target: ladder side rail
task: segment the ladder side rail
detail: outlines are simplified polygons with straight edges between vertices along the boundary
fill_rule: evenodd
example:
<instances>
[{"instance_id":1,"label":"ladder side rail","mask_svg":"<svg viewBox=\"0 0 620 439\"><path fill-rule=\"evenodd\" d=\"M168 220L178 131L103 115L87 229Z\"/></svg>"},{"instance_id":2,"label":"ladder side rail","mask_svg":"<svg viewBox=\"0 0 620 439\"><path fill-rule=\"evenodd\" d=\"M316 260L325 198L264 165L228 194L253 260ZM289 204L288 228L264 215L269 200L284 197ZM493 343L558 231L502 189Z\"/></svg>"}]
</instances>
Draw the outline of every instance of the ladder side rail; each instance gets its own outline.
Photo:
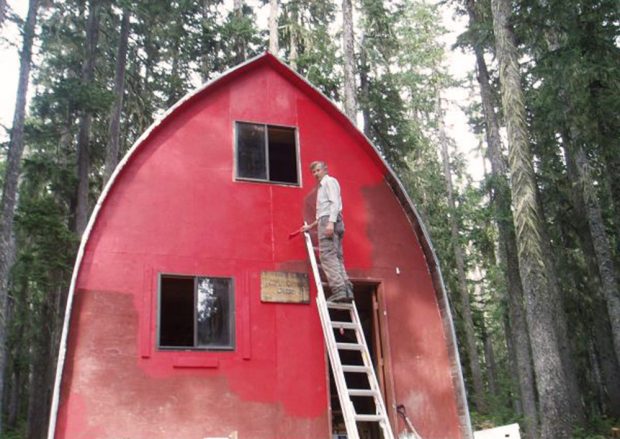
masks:
<instances>
[{"instance_id":1,"label":"ladder side rail","mask_svg":"<svg viewBox=\"0 0 620 439\"><path fill-rule=\"evenodd\" d=\"M344 371L337 351L328 345L335 344L335 337L333 333L333 329L330 324L329 317L323 314L328 313L327 309L321 311L321 305L319 305L319 312L324 333L329 340L327 340L327 346L328 354L333 371L333 375L336 382L336 386L338 391L338 395L347 432L347 437L351 439L359 439L355 417L355 410L348 395L348 388L345 380ZM319 302L319 297L316 302Z\"/></svg>"},{"instance_id":2,"label":"ladder side rail","mask_svg":"<svg viewBox=\"0 0 620 439\"><path fill-rule=\"evenodd\" d=\"M311 238L309 232L303 232L307 251L316 285L317 289L317 301L320 297L325 304L325 299L324 290L321 281L319 272L318 265L314 251Z\"/></svg>"},{"instance_id":3,"label":"ladder side rail","mask_svg":"<svg viewBox=\"0 0 620 439\"><path fill-rule=\"evenodd\" d=\"M315 282L317 289L317 296L316 301L321 323L325 338L329 357L332 367L344 420L349 439L359 439L357 427L355 419L355 413L353 405L348 395L348 391L341 362L336 347L336 342L326 301L323 287L321 281L318 266L314 252L311 238L308 232L304 232L307 251L310 261Z\"/></svg>"},{"instance_id":4,"label":"ladder side rail","mask_svg":"<svg viewBox=\"0 0 620 439\"><path fill-rule=\"evenodd\" d=\"M379 386L374 367L372 363L359 316L355 305L351 310L352 320L358 325L359 329L356 333L358 343L363 346L363 361L365 366L369 369L368 378L371 390L375 391L375 396L374 398L376 411L384 418L384 422L381 422L380 425L383 430L385 439L393 439L394 435L391 426L386 408L383 398L380 386Z\"/></svg>"}]
</instances>

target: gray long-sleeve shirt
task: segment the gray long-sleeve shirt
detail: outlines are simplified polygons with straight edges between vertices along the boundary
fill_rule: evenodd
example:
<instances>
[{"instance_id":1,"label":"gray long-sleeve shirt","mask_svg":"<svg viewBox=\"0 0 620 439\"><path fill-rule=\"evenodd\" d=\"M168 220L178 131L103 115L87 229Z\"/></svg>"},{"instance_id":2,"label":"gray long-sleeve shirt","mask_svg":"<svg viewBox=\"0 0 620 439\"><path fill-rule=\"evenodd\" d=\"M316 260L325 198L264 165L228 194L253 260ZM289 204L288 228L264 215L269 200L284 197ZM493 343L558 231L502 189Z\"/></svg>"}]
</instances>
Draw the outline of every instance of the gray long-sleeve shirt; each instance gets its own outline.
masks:
<instances>
[{"instance_id":1,"label":"gray long-sleeve shirt","mask_svg":"<svg viewBox=\"0 0 620 439\"><path fill-rule=\"evenodd\" d=\"M336 179L326 174L319 183L319 187L317 192L316 207L316 218L318 219L324 216L328 216L330 222L336 222L338 216L342 210L342 202L339 183Z\"/></svg>"}]
</instances>

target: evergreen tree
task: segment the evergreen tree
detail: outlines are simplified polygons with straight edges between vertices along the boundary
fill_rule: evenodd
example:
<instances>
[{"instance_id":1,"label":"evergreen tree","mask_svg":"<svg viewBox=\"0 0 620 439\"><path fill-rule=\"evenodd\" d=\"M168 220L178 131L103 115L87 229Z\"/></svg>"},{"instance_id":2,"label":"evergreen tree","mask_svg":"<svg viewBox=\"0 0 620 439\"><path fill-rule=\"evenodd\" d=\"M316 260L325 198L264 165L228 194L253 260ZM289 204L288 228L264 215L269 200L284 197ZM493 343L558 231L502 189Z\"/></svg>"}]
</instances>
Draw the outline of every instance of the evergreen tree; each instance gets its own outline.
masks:
<instances>
[{"instance_id":1,"label":"evergreen tree","mask_svg":"<svg viewBox=\"0 0 620 439\"><path fill-rule=\"evenodd\" d=\"M329 28L335 17L335 5L329 0L318 0L311 2L299 0L292 0L282 5L282 13L280 17L280 35L281 47L290 66L306 78L324 94L334 101L339 102L341 94L342 73L337 69L341 62L334 39L330 33Z\"/></svg>"},{"instance_id":2,"label":"evergreen tree","mask_svg":"<svg viewBox=\"0 0 620 439\"><path fill-rule=\"evenodd\" d=\"M542 212L540 208L527 130L524 101L514 35L509 23L512 11L508 0L491 0L497 55L499 59L503 107L506 118L509 143L512 192L512 201L517 239L520 272L525 294L526 314L530 334L534 335L531 340L540 406L540 438L569 437L572 429L571 408L569 404L568 385L561 358L559 336L554 320L562 311L553 297L550 273L554 269L545 250Z\"/></svg>"},{"instance_id":3,"label":"evergreen tree","mask_svg":"<svg viewBox=\"0 0 620 439\"><path fill-rule=\"evenodd\" d=\"M471 303L469 295L464 252L461 243L459 222L457 216L457 208L452 178L452 167L450 162L449 141L445 129L441 107L441 99L438 97L438 141L441 151L449 212L449 220L452 248L456 267L457 283L457 291L460 299L462 324L465 335L464 342L472 379L474 404L479 412L486 412L487 408L482 372L482 365L478 350Z\"/></svg>"},{"instance_id":4,"label":"evergreen tree","mask_svg":"<svg viewBox=\"0 0 620 439\"><path fill-rule=\"evenodd\" d=\"M108 181L118 162L120 135L120 129L121 115L125 90L125 74L126 70L128 42L130 30L130 11L126 8L122 10L122 15L118 47L116 58L116 63L114 83L114 91L115 99L110 113L109 134L106 151L106 156L104 174L104 182Z\"/></svg>"},{"instance_id":5,"label":"evergreen tree","mask_svg":"<svg viewBox=\"0 0 620 439\"><path fill-rule=\"evenodd\" d=\"M76 197L75 218L75 231L78 236L82 235L86 227L90 209L89 209L91 153L91 147L92 109L88 106L91 102L82 102L77 141L77 174L78 180ZM101 11L102 5L96 0L89 0L88 5L88 17L86 31L84 60L81 75L81 86L86 94L90 94L90 88L97 87L94 82L95 68L100 27Z\"/></svg>"},{"instance_id":6,"label":"evergreen tree","mask_svg":"<svg viewBox=\"0 0 620 439\"><path fill-rule=\"evenodd\" d=\"M483 3L469 0L463 4L469 17L469 26L466 44L471 46L475 54L477 67L477 80L479 85L487 147L487 155L491 164L490 195L493 205L495 221L497 225L499 254L498 261L503 270L505 278L508 314L505 333L511 338L506 345L510 347L512 368L517 379L520 399L517 410L523 412L525 427L525 434L532 439L537 436L537 413L535 387L530 349L530 344L523 306L523 292L519 269L516 244L510 200L511 196L508 178L507 165L503 156L498 117L496 113L496 99L484 54L490 41L489 14Z\"/></svg>"},{"instance_id":7,"label":"evergreen tree","mask_svg":"<svg viewBox=\"0 0 620 439\"><path fill-rule=\"evenodd\" d=\"M26 103L32 58L32 49L35 36L35 30L40 3L39 0L30 0L28 12L23 29L23 42L20 57L20 70L13 124L8 148L6 168L4 173L0 215L0 343L0 436L3 430L2 417L3 410L5 374L7 365L6 334L9 321L8 298L9 290L9 275L14 262L16 251L14 240L14 220L18 194L18 185L21 168L21 162L24 149L24 133L26 110ZM1 5L0 13L3 13L4 5Z\"/></svg>"}]
</instances>

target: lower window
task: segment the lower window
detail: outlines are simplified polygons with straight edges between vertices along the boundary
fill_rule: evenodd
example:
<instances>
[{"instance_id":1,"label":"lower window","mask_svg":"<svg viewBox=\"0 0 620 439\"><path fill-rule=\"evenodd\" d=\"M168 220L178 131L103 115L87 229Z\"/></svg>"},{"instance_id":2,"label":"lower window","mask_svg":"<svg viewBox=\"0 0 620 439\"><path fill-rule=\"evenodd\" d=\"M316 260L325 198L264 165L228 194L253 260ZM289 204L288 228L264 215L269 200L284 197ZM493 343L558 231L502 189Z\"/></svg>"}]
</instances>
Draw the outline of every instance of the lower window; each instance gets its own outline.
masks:
<instances>
[{"instance_id":1,"label":"lower window","mask_svg":"<svg viewBox=\"0 0 620 439\"><path fill-rule=\"evenodd\" d=\"M202 349L234 349L234 296L232 279L228 278L167 275L160 275L159 322L158 340L160 348L185 349L191 348Z\"/></svg>"}]
</instances>

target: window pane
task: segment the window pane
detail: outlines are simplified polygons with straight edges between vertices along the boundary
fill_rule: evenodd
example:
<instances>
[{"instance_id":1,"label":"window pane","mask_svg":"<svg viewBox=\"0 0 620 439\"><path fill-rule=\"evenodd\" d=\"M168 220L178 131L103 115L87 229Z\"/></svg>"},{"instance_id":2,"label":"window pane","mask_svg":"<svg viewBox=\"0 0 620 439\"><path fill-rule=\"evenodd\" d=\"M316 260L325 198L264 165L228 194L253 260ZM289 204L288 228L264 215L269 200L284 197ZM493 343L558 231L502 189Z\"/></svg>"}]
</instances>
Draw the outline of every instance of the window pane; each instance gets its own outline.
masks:
<instances>
[{"instance_id":1,"label":"window pane","mask_svg":"<svg viewBox=\"0 0 620 439\"><path fill-rule=\"evenodd\" d=\"M233 326L231 308L232 310L232 302L231 283L230 279L199 277L197 281L196 317L197 323L197 345L201 347L208 346L216 346L223 347L232 346L231 340L231 336Z\"/></svg>"},{"instance_id":2,"label":"window pane","mask_svg":"<svg viewBox=\"0 0 620 439\"><path fill-rule=\"evenodd\" d=\"M298 183L297 166L297 156L295 134L295 130L291 128L273 127L268 127L269 157L269 167L270 181L290 183Z\"/></svg>"},{"instance_id":3,"label":"window pane","mask_svg":"<svg viewBox=\"0 0 620 439\"><path fill-rule=\"evenodd\" d=\"M180 277L162 276L160 288L161 292L160 303L160 346L165 347L192 347L194 343L194 277L188 277L184 278Z\"/></svg>"},{"instance_id":4,"label":"window pane","mask_svg":"<svg viewBox=\"0 0 620 439\"><path fill-rule=\"evenodd\" d=\"M261 125L242 123L237 123L237 176L243 178L267 179L265 138L265 127Z\"/></svg>"}]
</instances>

